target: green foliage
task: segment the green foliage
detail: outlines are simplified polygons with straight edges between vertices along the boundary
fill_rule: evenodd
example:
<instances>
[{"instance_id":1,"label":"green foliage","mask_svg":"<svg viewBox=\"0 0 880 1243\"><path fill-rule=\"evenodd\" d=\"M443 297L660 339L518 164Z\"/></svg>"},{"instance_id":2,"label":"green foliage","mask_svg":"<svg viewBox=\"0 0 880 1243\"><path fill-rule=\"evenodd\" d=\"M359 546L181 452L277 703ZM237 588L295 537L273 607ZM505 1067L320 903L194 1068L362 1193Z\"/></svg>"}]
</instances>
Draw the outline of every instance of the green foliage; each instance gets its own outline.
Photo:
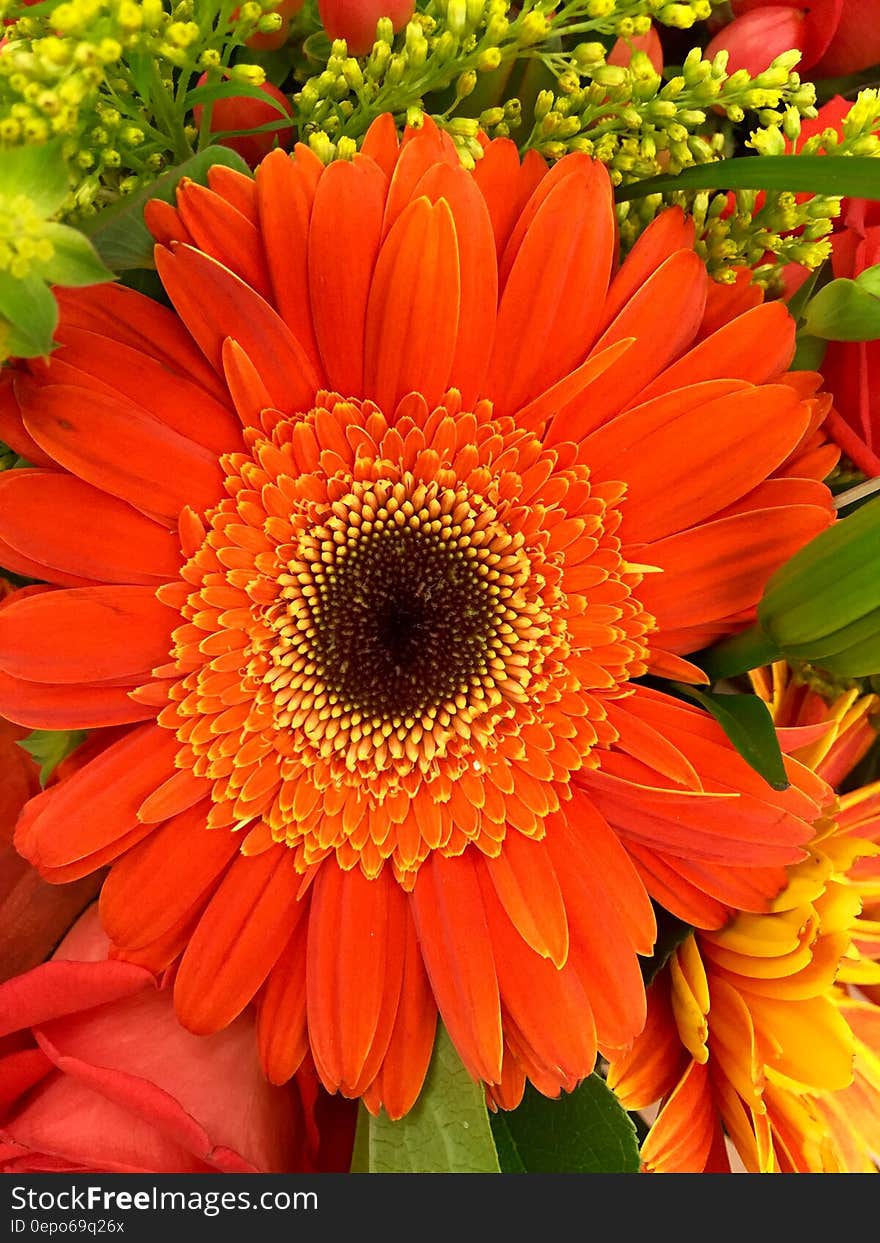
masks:
<instances>
[{"instance_id":1,"label":"green foliage","mask_svg":"<svg viewBox=\"0 0 880 1243\"><path fill-rule=\"evenodd\" d=\"M352 1173L498 1173L500 1169L490 1127L483 1088L472 1080L463 1066L445 1030L441 1027L438 1031L432 1060L421 1095L413 1109L401 1120L392 1123L383 1112L373 1118L361 1105L352 1168Z\"/></svg>"},{"instance_id":2,"label":"green foliage","mask_svg":"<svg viewBox=\"0 0 880 1243\"><path fill-rule=\"evenodd\" d=\"M106 269L87 240L75 230L47 219L57 211L68 194L68 179L61 153L61 144L58 140L37 146L19 147L0 156L0 359L12 355L23 357L48 354L57 322L57 306L48 285L77 286L94 284L112 280L114 274Z\"/></svg>"},{"instance_id":3,"label":"green foliage","mask_svg":"<svg viewBox=\"0 0 880 1243\"><path fill-rule=\"evenodd\" d=\"M804 329L807 334L824 340L847 341L864 341L880 338L880 265L876 265L860 274L856 279L838 278L824 285L807 303L804 314Z\"/></svg>"},{"instance_id":4,"label":"green foliage","mask_svg":"<svg viewBox=\"0 0 880 1243\"><path fill-rule=\"evenodd\" d=\"M147 187L108 208L89 222L87 231L92 243L104 262L116 272L123 272L154 267L153 256L154 241L144 222L144 207L149 198L159 198L173 203L178 184L183 177L206 185L209 168L219 163L245 173L249 169L238 153L221 146L209 146L180 165L169 170Z\"/></svg>"},{"instance_id":5,"label":"green foliage","mask_svg":"<svg viewBox=\"0 0 880 1243\"><path fill-rule=\"evenodd\" d=\"M682 684L675 684L677 692L692 699L708 711L723 729L726 736L746 762L776 790L786 790L789 785L775 728L767 706L758 696L750 694L713 693Z\"/></svg>"},{"instance_id":6,"label":"green foliage","mask_svg":"<svg viewBox=\"0 0 880 1243\"><path fill-rule=\"evenodd\" d=\"M17 744L31 755L40 766L40 783L44 787L56 768L87 737L87 730L67 730L63 731L35 730Z\"/></svg>"},{"instance_id":7,"label":"green foliage","mask_svg":"<svg viewBox=\"0 0 880 1243\"><path fill-rule=\"evenodd\" d=\"M492 1115L491 1124L503 1173L636 1173L639 1169L639 1149L637 1133L632 1120L600 1076L594 1072L570 1094L564 1094L557 1100L549 1100L528 1085L520 1107L510 1112L500 1111Z\"/></svg>"}]
</instances>

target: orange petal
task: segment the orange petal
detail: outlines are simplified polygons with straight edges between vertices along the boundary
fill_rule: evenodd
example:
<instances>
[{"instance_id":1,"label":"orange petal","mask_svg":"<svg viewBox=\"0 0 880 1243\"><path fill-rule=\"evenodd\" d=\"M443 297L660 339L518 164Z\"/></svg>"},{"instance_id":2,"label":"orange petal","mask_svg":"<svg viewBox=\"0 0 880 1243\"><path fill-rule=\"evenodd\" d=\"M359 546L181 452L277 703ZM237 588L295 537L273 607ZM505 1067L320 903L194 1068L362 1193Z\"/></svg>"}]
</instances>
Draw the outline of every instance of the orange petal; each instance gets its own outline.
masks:
<instances>
[{"instance_id":1,"label":"orange petal","mask_svg":"<svg viewBox=\"0 0 880 1243\"><path fill-rule=\"evenodd\" d=\"M196 1034L208 1034L226 1027L250 1002L277 961L297 920L296 895L300 880L288 848L281 846L253 857L238 856L228 870L202 916L181 961L174 987L175 1004L181 1023Z\"/></svg>"},{"instance_id":2,"label":"orange petal","mask_svg":"<svg viewBox=\"0 0 880 1243\"><path fill-rule=\"evenodd\" d=\"M238 851L238 837L225 830L209 831L206 824L210 803L203 801L170 819L114 865L103 887L100 904L102 922L109 937L125 952L142 948L166 933L195 907L206 902L217 881ZM174 876L174 885L165 883L168 876Z\"/></svg>"},{"instance_id":3,"label":"orange petal","mask_svg":"<svg viewBox=\"0 0 880 1243\"><path fill-rule=\"evenodd\" d=\"M523 940L538 954L548 958L559 968L564 964L568 951L568 923L559 882L549 854L543 842L535 842L515 832L507 835L502 850L496 858L486 858L484 865L504 910Z\"/></svg>"},{"instance_id":4,"label":"orange petal","mask_svg":"<svg viewBox=\"0 0 880 1243\"><path fill-rule=\"evenodd\" d=\"M177 206L180 217L190 234L193 244L231 270L263 298L271 301L272 294L261 235L253 222L241 214L238 209L210 189L185 178L177 191Z\"/></svg>"},{"instance_id":5,"label":"orange petal","mask_svg":"<svg viewBox=\"0 0 880 1243\"><path fill-rule=\"evenodd\" d=\"M795 323L784 304L777 301L760 305L731 321L702 341L656 378L641 394L641 400L646 400L677 388L707 380L722 378L738 378L758 385L778 379L791 362L795 343Z\"/></svg>"},{"instance_id":6,"label":"orange petal","mask_svg":"<svg viewBox=\"0 0 880 1243\"><path fill-rule=\"evenodd\" d=\"M234 274L213 259L185 245L179 245L171 252L157 248L156 264L166 290L179 315L211 364L222 374L222 345L227 336L235 339L252 359L276 405L283 410L308 410L320 385L318 376L301 344L271 306Z\"/></svg>"},{"instance_id":7,"label":"orange petal","mask_svg":"<svg viewBox=\"0 0 880 1243\"><path fill-rule=\"evenodd\" d=\"M596 435L624 423L618 434L629 437L627 446L616 455L611 478L627 480L627 489L620 535L625 544L655 541L703 521L759 484L783 461L799 439L807 421L807 408L786 385L767 385L738 391L694 406L692 389L681 393L681 410L675 411L675 393L669 394L669 410L663 423L651 417L655 402L626 413ZM589 462L589 440L583 453ZM595 478L607 478L599 469Z\"/></svg>"},{"instance_id":8,"label":"orange petal","mask_svg":"<svg viewBox=\"0 0 880 1243\"><path fill-rule=\"evenodd\" d=\"M495 345L486 385L500 414L511 413L583 362L592 344L609 281L615 237L610 185L602 165L587 164L584 169L560 180L544 196L519 245L500 299ZM552 179L548 176L532 198L541 195Z\"/></svg>"},{"instance_id":9,"label":"orange petal","mask_svg":"<svg viewBox=\"0 0 880 1243\"><path fill-rule=\"evenodd\" d=\"M146 795L160 783L172 768L177 744L170 732L151 723L132 729L59 785L46 792L49 796L32 819L23 819L17 827L15 843L20 852L41 870L59 868L97 853L135 833L137 824L137 810ZM139 830L151 831L150 826L139 826Z\"/></svg>"},{"instance_id":10,"label":"orange petal","mask_svg":"<svg viewBox=\"0 0 880 1243\"><path fill-rule=\"evenodd\" d=\"M221 496L223 476L215 455L143 413L132 404L87 389L56 385L26 388L22 403L26 426L35 439L62 465L86 481L144 511L175 519L186 503L207 509Z\"/></svg>"},{"instance_id":11,"label":"orange petal","mask_svg":"<svg viewBox=\"0 0 880 1243\"><path fill-rule=\"evenodd\" d=\"M0 715L30 729L66 730L71 729L89 729L131 723L152 718L156 715L157 707L137 702L128 693L135 689L138 679L122 685L83 684L69 683L61 684L30 682L0 671Z\"/></svg>"},{"instance_id":12,"label":"orange petal","mask_svg":"<svg viewBox=\"0 0 880 1243\"><path fill-rule=\"evenodd\" d=\"M461 856L448 859L436 854L429 857L419 870L412 897L414 919L424 962L441 1016L460 1056L472 1075L493 1084L501 1079L502 1035L499 991L483 901L472 860L467 852Z\"/></svg>"},{"instance_id":13,"label":"orange petal","mask_svg":"<svg viewBox=\"0 0 880 1243\"><path fill-rule=\"evenodd\" d=\"M176 536L117 499L75 477L54 471L24 469L4 472L0 478L0 536L25 555L88 578L105 582L153 585L177 576L181 558Z\"/></svg>"},{"instance_id":14,"label":"orange petal","mask_svg":"<svg viewBox=\"0 0 880 1243\"><path fill-rule=\"evenodd\" d=\"M375 1037L386 990L393 995L395 1010L403 975L402 946L390 943L390 909L395 883L385 868L376 880L368 880L358 868L344 873L332 860L320 869L312 888L307 960L308 1017L311 1047L318 1071L329 1091L350 1089L360 1078Z\"/></svg>"},{"instance_id":15,"label":"orange petal","mask_svg":"<svg viewBox=\"0 0 880 1243\"><path fill-rule=\"evenodd\" d=\"M603 311L602 328L606 327L666 260L675 252L693 250L695 231L693 219L686 216L679 206L661 211L640 235L611 284Z\"/></svg>"},{"instance_id":16,"label":"orange petal","mask_svg":"<svg viewBox=\"0 0 880 1243\"><path fill-rule=\"evenodd\" d=\"M770 575L833 520L830 512L817 507L791 506L782 517L779 509L758 510L708 523L640 548L640 558L664 572L647 576L638 590L642 605L656 617L660 631L658 643L664 645L663 632L668 629L680 629L737 613L756 604ZM682 654L696 649L692 646L681 646Z\"/></svg>"},{"instance_id":17,"label":"orange petal","mask_svg":"<svg viewBox=\"0 0 880 1243\"><path fill-rule=\"evenodd\" d=\"M149 670L167 659L174 616L148 587L117 585L64 589L13 600L0 614L0 666L14 676L33 681L71 683L126 678Z\"/></svg>"},{"instance_id":18,"label":"orange petal","mask_svg":"<svg viewBox=\"0 0 880 1243\"><path fill-rule=\"evenodd\" d=\"M393 410L399 400L412 389L421 392L429 406L436 404L447 389L459 331L460 263L454 222L449 206L443 201L434 206L422 197L405 208L384 241L376 265L367 309L364 372L365 394L373 398L382 409Z\"/></svg>"},{"instance_id":19,"label":"orange petal","mask_svg":"<svg viewBox=\"0 0 880 1243\"><path fill-rule=\"evenodd\" d=\"M256 183L260 228L278 312L304 351L315 374L320 370L320 357L313 330L308 287L307 260L309 224L316 187L324 172L324 165L305 144L297 144L294 159L279 149L271 152L260 164L256 172ZM247 348L247 343L234 332L227 331Z\"/></svg>"},{"instance_id":20,"label":"orange petal","mask_svg":"<svg viewBox=\"0 0 880 1243\"><path fill-rule=\"evenodd\" d=\"M381 238L386 188L385 176L373 161L357 157L351 162L339 161L330 165L316 187L308 240L308 276L316 338L330 385L344 396L358 396L363 392L366 311L371 281Z\"/></svg>"}]
</instances>

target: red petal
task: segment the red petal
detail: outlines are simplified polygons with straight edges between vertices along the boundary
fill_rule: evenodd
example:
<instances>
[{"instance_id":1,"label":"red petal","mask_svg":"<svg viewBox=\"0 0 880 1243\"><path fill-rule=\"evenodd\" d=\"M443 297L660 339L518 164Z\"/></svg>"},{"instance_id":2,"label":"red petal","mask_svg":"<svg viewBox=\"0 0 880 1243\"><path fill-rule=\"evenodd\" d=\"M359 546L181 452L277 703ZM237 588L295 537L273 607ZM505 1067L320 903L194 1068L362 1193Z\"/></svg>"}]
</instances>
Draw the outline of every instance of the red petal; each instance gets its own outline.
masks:
<instances>
[{"instance_id":1,"label":"red petal","mask_svg":"<svg viewBox=\"0 0 880 1243\"><path fill-rule=\"evenodd\" d=\"M233 863L210 902L190 940L175 980L175 1004L182 1024L199 1035L225 1028L250 1002L279 958L297 917L296 904L300 878L293 865L292 855L284 845L250 858L240 856Z\"/></svg>"},{"instance_id":2,"label":"red petal","mask_svg":"<svg viewBox=\"0 0 880 1243\"><path fill-rule=\"evenodd\" d=\"M209 508L222 494L223 474L214 454L155 420L128 402L83 388L68 386L29 386L22 394L23 413L29 431L57 461L81 478L148 513L156 513L174 520L187 503L200 508Z\"/></svg>"},{"instance_id":3,"label":"red petal","mask_svg":"<svg viewBox=\"0 0 880 1243\"><path fill-rule=\"evenodd\" d=\"M108 583L154 584L176 577L182 560L176 536L121 501L75 477L63 473L38 470L6 471L0 478L0 536L20 552L62 570Z\"/></svg>"},{"instance_id":4,"label":"red petal","mask_svg":"<svg viewBox=\"0 0 880 1243\"><path fill-rule=\"evenodd\" d=\"M11 675L33 681L70 683L125 678L148 670L168 659L174 614L157 600L151 587L114 585L57 590L12 601L0 614L0 665Z\"/></svg>"},{"instance_id":5,"label":"red petal","mask_svg":"<svg viewBox=\"0 0 880 1243\"><path fill-rule=\"evenodd\" d=\"M473 1076L494 1084L501 1079L502 1035L500 1004L495 965L482 897L470 854L448 859L435 853L420 867L412 896L413 913L424 961L441 1016L464 1063Z\"/></svg>"}]
</instances>

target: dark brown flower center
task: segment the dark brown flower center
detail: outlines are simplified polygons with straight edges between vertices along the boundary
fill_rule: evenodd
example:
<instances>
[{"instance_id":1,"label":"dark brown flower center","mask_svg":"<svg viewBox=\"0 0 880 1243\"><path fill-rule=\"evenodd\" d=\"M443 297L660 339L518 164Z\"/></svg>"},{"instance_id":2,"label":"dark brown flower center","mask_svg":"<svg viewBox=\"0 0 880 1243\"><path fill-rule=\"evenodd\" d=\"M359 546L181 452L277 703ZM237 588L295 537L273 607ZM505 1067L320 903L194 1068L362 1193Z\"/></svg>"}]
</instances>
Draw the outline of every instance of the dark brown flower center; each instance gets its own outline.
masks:
<instances>
[{"instance_id":1,"label":"dark brown flower center","mask_svg":"<svg viewBox=\"0 0 880 1243\"><path fill-rule=\"evenodd\" d=\"M461 543L432 530L391 523L365 533L354 544L339 546L331 563L323 568L311 612L315 632L311 646L322 680L346 706L360 710L365 716L392 719L419 715L428 707L468 692L472 679L486 676L487 660L498 621L497 591Z\"/></svg>"}]
</instances>

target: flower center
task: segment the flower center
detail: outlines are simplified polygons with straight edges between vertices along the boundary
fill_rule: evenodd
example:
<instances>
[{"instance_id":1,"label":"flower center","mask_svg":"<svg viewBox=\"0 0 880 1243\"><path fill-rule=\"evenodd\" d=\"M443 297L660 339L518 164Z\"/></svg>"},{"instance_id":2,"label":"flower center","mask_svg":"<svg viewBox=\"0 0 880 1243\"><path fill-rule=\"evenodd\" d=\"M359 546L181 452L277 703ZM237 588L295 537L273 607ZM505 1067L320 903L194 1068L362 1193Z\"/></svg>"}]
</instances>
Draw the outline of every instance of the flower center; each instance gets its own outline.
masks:
<instances>
[{"instance_id":1,"label":"flower center","mask_svg":"<svg viewBox=\"0 0 880 1243\"><path fill-rule=\"evenodd\" d=\"M246 451L224 456L227 495L211 511L180 528L187 557L178 582L160 590L160 599L180 612L167 705L158 718L181 742L176 762L211 782L210 827L248 828L243 847L249 854L285 842L303 870L334 852L340 866L375 876L390 861L400 882L409 885L430 850L459 855L469 843L494 856L509 831L542 836L545 820L569 794L570 777L615 737L602 702L644 671L644 638L654 623L633 594L641 575L621 558L619 538L621 484L592 485L586 467L569 461L508 420L495 420L488 402L463 412L453 399L433 410L413 394L390 420L374 406L320 393L314 411L290 417L267 411L264 428L246 431Z\"/></svg>"},{"instance_id":2,"label":"flower center","mask_svg":"<svg viewBox=\"0 0 880 1243\"><path fill-rule=\"evenodd\" d=\"M499 526L495 512L462 489L442 489L435 485L417 484L411 476L396 484L389 481L356 488L339 503L327 523L302 535L294 584L283 589L293 627L284 627L296 655L315 665L318 676L342 708L399 728L447 700L493 684L489 662L506 648L499 628L514 615L507 605L515 579L497 569L502 549L515 548L517 540ZM522 552L509 558L518 565L517 581L527 579L529 563Z\"/></svg>"}]
</instances>

